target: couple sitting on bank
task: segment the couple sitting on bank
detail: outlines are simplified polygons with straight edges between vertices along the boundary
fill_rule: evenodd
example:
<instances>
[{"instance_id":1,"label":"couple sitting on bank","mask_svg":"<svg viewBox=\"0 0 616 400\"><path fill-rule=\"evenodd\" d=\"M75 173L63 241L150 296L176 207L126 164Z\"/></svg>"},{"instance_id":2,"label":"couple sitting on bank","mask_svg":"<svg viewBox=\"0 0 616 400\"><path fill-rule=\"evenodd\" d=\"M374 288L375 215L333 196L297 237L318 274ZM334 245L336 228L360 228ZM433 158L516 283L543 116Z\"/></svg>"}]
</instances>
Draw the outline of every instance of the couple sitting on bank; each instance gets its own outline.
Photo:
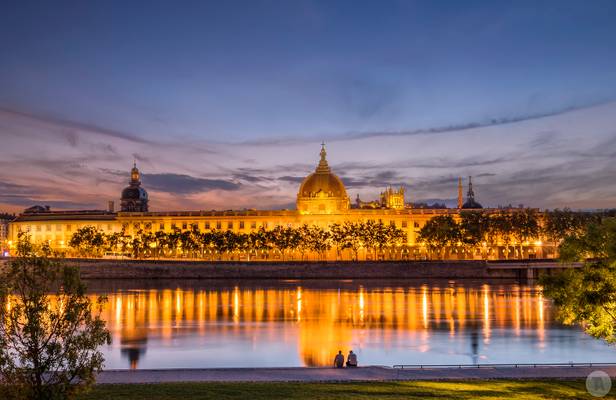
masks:
<instances>
[{"instance_id":1,"label":"couple sitting on bank","mask_svg":"<svg viewBox=\"0 0 616 400\"><path fill-rule=\"evenodd\" d=\"M346 366L349 367L357 367L358 363L356 354L351 350L348 355L347 358ZM337 368L343 368L344 364L344 357L341 351L339 351L339 353L335 356L334 363L334 367Z\"/></svg>"}]
</instances>

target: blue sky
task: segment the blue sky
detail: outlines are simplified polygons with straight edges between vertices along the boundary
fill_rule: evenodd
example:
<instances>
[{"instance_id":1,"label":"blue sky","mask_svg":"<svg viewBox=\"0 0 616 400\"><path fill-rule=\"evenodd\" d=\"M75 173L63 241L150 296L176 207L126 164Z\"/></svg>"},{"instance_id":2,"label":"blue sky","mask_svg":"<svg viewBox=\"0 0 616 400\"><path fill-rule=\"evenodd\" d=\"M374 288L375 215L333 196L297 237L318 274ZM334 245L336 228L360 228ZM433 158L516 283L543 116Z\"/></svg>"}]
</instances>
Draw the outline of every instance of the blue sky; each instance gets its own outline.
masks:
<instances>
[{"instance_id":1,"label":"blue sky","mask_svg":"<svg viewBox=\"0 0 616 400\"><path fill-rule=\"evenodd\" d=\"M36 119L39 133L71 130L78 138L98 131L148 144L153 148L115 144L112 139L100 139L113 148L91 154L115 162L117 170L126 170L134 153L144 160L146 169L198 179L223 179L239 185L237 174L247 159L272 168L271 157L289 150L302 165L312 165L321 139L332 143L340 160L351 159L349 140L368 137L387 138L425 130L524 119L598 105L598 110L613 111L607 105L616 98L616 3L612 1L568 2L353 1L103 2L63 1L50 2L8 1L0 17L0 117L0 138L7 139ZM216 198L207 186L197 199L160 203L160 207L208 207L241 197L233 206L246 206L260 192L235 189L222 185ZM282 184L261 189L270 196L254 205L264 207L292 203L293 189ZM473 148L448 146L445 140L432 160L478 157ZM99 185L105 179L95 157L85 157L83 148L72 155L83 160L82 166L95 175L79 184ZM65 147L52 146L40 156L49 161L68 161L75 150L75 140L68 140ZM592 142L609 139L614 132L608 120L605 127L578 126ZM372 179L374 187L396 182L410 185L421 177L399 169L396 179ZM12 138L9 157L19 164L32 142ZM609 193L589 203L582 198L570 200L576 206L614 206L613 182ZM31 162L28 178L0 171L0 183L22 185L38 173ZM563 206L562 201L547 202L541 193L529 193L526 203L552 207ZM364 163L376 166L391 163L391 156L366 152ZM449 192L423 191L417 187L419 198L449 199ZM170 153L165 166L155 163L156 146ZM498 129L494 134L505 142L520 130ZM44 200L51 194L43 189L28 194L28 200ZM480 171L462 171L460 167L448 169L441 178ZM203 150L196 158L186 157L184 145ZM489 147L483 147L481 154L499 153L498 139ZM505 204L511 199L496 192L489 202ZM351 179L358 178L357 172L342 169L336 172ZM571 154L553 154L562 163L572 162ZM366 186L357 190L369 197L376 190ZM6 208L23 206L9 201L0 199ZM417 148L408 149L408 158L418 157ZM93 200L77 200L78 205L95 205ZM112 190L102 185L99 190L110 197ZM510 174L525 165L511 165ZM306 150L290 151L298 143ZM453 128L447 137L459 137ZM239 161L236 153L249 153ZM206 154L229 155L218 159ZM268 178L281 178L270 171ZM503 184L510 178L501 174Z\"/></svg>"}]
</instances>

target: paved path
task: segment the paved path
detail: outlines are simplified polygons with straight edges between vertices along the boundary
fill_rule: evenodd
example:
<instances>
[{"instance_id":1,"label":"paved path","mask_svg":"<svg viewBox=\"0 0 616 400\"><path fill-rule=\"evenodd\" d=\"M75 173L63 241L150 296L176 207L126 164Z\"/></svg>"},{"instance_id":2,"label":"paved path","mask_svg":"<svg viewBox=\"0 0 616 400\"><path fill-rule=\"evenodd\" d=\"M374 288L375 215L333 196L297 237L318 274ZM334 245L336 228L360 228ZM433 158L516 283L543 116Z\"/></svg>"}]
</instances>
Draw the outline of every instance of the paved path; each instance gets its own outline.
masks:
<instances>
[{"instance_id":1,"label":"paved path","mask_svg":"<svg viewBox=\"0 0 616 400\"><path fill-rule=\"evenodd\" d=\"M352 381L425 380L461 380L484 379L544 379L548 378L563 379L586 378L592 371L601 370L616 378L616 367L540 367L536 368L526 367L515 368L511 367L447 369L419 369L407 370L393 369L388 367L371 366L352 369L314 368L246 368L196 369L140 370L107 370L98 375L97 382L101 384L126 383L200 382L329 382Z\"/></svg>"}]
</instances>

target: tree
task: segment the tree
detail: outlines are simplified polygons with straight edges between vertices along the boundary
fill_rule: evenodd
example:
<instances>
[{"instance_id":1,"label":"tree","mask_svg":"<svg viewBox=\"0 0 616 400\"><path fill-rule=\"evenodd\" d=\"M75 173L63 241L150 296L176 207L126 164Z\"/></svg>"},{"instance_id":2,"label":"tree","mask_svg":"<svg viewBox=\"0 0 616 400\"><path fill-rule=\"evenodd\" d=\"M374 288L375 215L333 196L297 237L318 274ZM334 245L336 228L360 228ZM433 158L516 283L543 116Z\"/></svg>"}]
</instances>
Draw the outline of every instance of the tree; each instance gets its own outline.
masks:
<instances>
[{"instance_id":1,"label":"tree","mask_svg":"<svg viewBox=\"0 0 616 400\"><path fill-rule=\"evenodd\" d=\"M536 212L532 209L525 209L524 211L512 213L511 219L513 235L518 242L519 248L519 257L523 258L523 243L536 238L539 236L540 230L539 220Z\"/></svg>"},{"instance_id":2,"label":"tree","mask_svg":"<svg viewBox=\"0 0 616 400\"><path fill-rule=\"evenodd\" d=\"M362 232L363 224L359 223L345 222L342 226L342 231L340 249L349 249L353 252L354 258L354 262L358 260L359 249L363 246L362 236Z\"/></svg>"},{"instance_id":3,"label":"tree","mask_svg":"<svg viewBox=\"0 0 616 400\"><path fill-rule=\"evenodd\" d=\"M573 234L567 237L560 246L560 252L561 260L566 262L577 261L585 261L583 268L577 269L569 269L557 275L542 277L540 281L544 288L544 293L553 300L557 308L557 317L566 324L580 324L588 334L605 340L610 343L616 343L616 218L603 218L599 223L592 223L580 234Z\"/></svg>"},{"instance_id":4,"label":"tree","mask_svg":"<svg viewBox=\"0 0 616 400\"><path fill-rule=\"evenodd\" d=\"M308 244L308 249L318 254L318 259L323 259L324 253L331 248L330 237L330 233L322 228L317 226L310 227L306 236L306 240Z\"/></svg>"},{"instance_id":5,"label":"tree","mask_svg":"<svg viewBox=\"0 0 616 400\"><path fill-rule=\"evenodd\" d=\"M460 239L460 228L456 221L450 215L445 215L443 216L436 216L429 220L421 229L419 233L419 240L425 243L431 251L437 251L441 259L444 259L446 248L456 244Z\"/></svg>"},{"instance_id":6,"label":"tree","mask_svg":"<svg viewBox=\"0 0 616 400\"><path fill-rule=\"evenodd\" d=\"M105 245L106 236L102 231L97 229L93 226L86 226L77 230L71 237L69 242L69 246L77 250L77 251L80 256L87 257L100 256Z\"/></svg>"},{"instance_id":7,"label":"tree","mask_svg":"<svg viewBox=\"0 0 616 400\"><path fill-rule=\"evenodd\" d=\"M513 230L512 215L508 212L502 211L490 217L490 237L498 243L499 237L505 247L505 258L508 259L510 250L509 246L512 240L514 229Z\"/></svg>"},{"instance_id":8,"label":"tree","mask_svg":"<svg viewBox=\"0 0 616 400\"><path fill-rule=\"evenodd\" d=\"M336 246L336 259L341 258L342 254L343 247L345 243L346 231L342 225L338 223L335 223L330 226L330 232L331 240L334 246ZM303 225L306 226L308 225Z\"/></svg>"},{"instance_id":9,"label":"tree","mask_svg":"<svg viewBox=\"0 0 616 400\"><path fill-rule=\"evenodd\" d=\"M585 212L575 212L568 209L559 210L559 208L551 211L547 211L544 216L544 220L543 233L552 241L558 243L567 237L576 236L583 233L587 225L594 220L596 223L597 219L596 214Z\"/></svg>"},{"instance_id":10,"label":"tree","mask_svg":"<svg viewBox=\"0 0 616 400\"><path fill-rule=\"evenodd\" d=\"M459 224L460 228L460 237L463 245L468 248L475 248L484 242L487 244L490 228L490 218L486 213L478 211L463 211L460 215L460 220ZM483 257L488 257L485 251L482 252Z\"/></svg>"},{"instance_id":11,"label":"tree","mask_svg":"<svg viewBox=\"0 0 616 400\"><path fill-rule=\"evenodd\" d=\"M379 242L380 249L382 250L383 246L393 249L402 245L406 243L407 239L406 233L401 229L395 226L391 225L386 228L384 235L385 239Z\"/></svg>"},{"instance_id":12,"label":"tree","mask_svg":"<svg viewBox=\"0 0 616 400\"><path fill-rule=\"evenodd\" d=\"M48 258L51 253L48 248L36 249L25 235L20 235L17 258L10 262L0 281L0 345L0 379L7 396L14 398L43 399L67 399L86 389L94 382L96 373L101 371L104 361L103 355L97 348L105 343L110 344L110 336L100 315L105 299L100 297L93 302L87 297L77 269L65 266Z\"/></svg>"}]
</instances>

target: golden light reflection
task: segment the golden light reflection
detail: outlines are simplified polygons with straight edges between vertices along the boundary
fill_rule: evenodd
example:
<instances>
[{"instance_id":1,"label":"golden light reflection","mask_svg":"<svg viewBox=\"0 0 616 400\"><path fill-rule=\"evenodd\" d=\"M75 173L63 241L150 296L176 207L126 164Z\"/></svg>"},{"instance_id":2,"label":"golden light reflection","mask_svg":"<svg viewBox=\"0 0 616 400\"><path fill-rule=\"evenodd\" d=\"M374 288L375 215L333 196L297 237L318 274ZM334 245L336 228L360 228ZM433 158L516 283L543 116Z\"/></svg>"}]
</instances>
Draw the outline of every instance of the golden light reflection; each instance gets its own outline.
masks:
<instances>
[{"instance_id":1,"label":"golden light reflection","mask_svg":"<svg viewBox=\"0 0 616 400\"><path fill-rule=\"evenodd\" d=\"M297 287L267 289L238 287L181 290L122 291L108 294L109 301L102 312L116 343L120 343L123 354L128 355L132 368L137 367L139 358L145 351L149 339L162 339L163 343L170 343L175 337L191 335L206 337L210 334L250 337L255 347L261 340L281 340L291 344L296 340L298 355L306 366L329 366L338 351L360 350L368 343L379 341L387 348L400 340L418 341L417 350L428 351L430 347L429 339L433 331L442 330L452 336L462 334L466 324L469 330L480 330L485 342L489 341L494 327L512 329L513 334L520 335L520 326L536 329L540 345L545 339L545 321L550 319L550 310L542 296L518 287L504 291L485 285L481 287L409 287L375 288L360 286L353 289L326 290Z\"/></svg>"},{"instance_id":2,"label":"golden light reflection","mask_svg":"<svg viewBox=\"0 0 616 400\"><path fill-rule=\"evenodd\" d=\"M483 329L484 337L484 342L488 344L490 337L490 307L489 286L487 285L483 285L483 317L484 325Z\"/></svg>"}]
</instances>

